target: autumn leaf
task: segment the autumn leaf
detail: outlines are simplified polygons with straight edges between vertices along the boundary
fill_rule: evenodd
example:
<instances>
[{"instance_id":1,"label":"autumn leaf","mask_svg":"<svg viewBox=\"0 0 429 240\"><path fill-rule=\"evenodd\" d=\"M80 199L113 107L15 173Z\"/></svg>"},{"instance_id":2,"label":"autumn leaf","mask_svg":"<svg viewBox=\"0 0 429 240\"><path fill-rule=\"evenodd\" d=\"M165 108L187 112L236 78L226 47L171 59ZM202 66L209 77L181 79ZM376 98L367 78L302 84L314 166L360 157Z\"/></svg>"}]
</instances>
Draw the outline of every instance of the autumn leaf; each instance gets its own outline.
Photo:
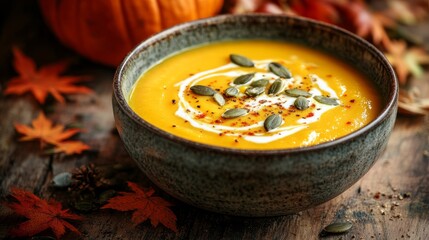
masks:
<instances>
[{"instance_id":1,"label":"autumn leaf","mask_svg":"<svg viewBox=\"0 0 429 240\"><path fill-rule=\"evenodd\" d=\"M425 50L419 47L415 47L407 48L407 45L405 41L395 41L390 44L385 55L395 69L398 79L401 84L405 84L407 80L407 77L411 74L416 77L420 77L424 71L421 65L429 64L429 56Z\"/></svg>"},{"instance_id":2,"label":"autumn leaf","mask_svg":"<svg viewBox=\"0 0 429 240\"><path fill-rule=\"evenodd\" d=\"M291 0L290 3L290 7L292 11L301 16L306 17L325 22L334 24L338 22L339 15L334 5L334 1L328 0Z\"/></svg>"},{"instance_id":3,"label":"autumn leaf","mask_svg":"<svg viewBox=\"0 0 429 240\"><path fill-rule=\"evenodd\" d=\"M20 224L15 228L11 229L10 234L19 237L26 237L31 236L51 228L57 239L64 235L66 228L80 235L80 232L71 224L66 220L82 220L80 216L68 212L68 209L63 210L61 203L51 200L48 202L27 191L16 188L11 188L11 196L17 201L4 204L12 209L17 214L26 217L28 220Z\"/></svg>"},{"instance_id":4,"label":"autumn leaf","mask_svg":"<svg viewBox=\"0 0 429 240\"><path fill-rule=\"evenodd\" d=\"M64 131L64 125L59 125L53 126L52 122L48 119L46 117L41 111L37 118L32 121L32 127L20 124L15 124L15 128L17 131L25 136L20 139L22 141L28 141L37 139L41 139L40 140L42 144L49 143L55 145L81 131L78 129L69 129Z\"/></svg>"},{"instance_id":5,"label":"autumn leaf","mask_svg":"<svg viewBox=\"0 0 429 240\"><path fill-rule=\"evenodd\" d=\"M153 196L154 190L152 189L145 191L136 184L132 182L128 182L128 186L134 192L119 192L120 196L117 196L110 199L107 204L102 207L102 209L114 209L120 211L130 211L135 210L132 216L132 222L136 225L140 224L148 219L150 219L152 225L155 227L160 223L175 232L177 232L176 222L177 218L175 215L168 207L173 206L171 204L160 197Z\"/></svg>"},{"instance_id":6,"label":"autumn leaf","mask_svg":"<svg viewBox=\"0 0 429 240\"><path fill-rule=\"evenodd\" d=\"M63 152L68 155L75 154L80 154L85 150L91 149L89 148L91 147L87 145L80 141L64 141L66 142L61 142L57 143L54 149L54 152Z\"/></svg>"},{"instance_id":7,"label":"autumn leaf","mask_svg":"<svg viewBox=\"0 0 429 240\"><path fill-rule=\"evenodd\" d=\"M17 48L13 48L14 60L13 66L19 75L11 80L4 91L5 95L14 94L20 95L30 91L39 103L43 104L45 101L48 94L51 94L59 103L65 103L62 94L90 93L92 90L83 86L76 86L75 84L84 80L84 77L68 76L58 76L67 68L68 64L67 62L62 62L45 66L37 70L35 62L30 58L25 55Z\"/></svg>"},{"instance_id":8,"label":"autumn leaf","mask_svg":"<svg viewBox=\"0 0 429 240\"><path fill-rule=\"evenodd\" d=\"M381 45L385 47L389 46L391 41L386 31L386 27L392 28L395 26L395 22L391 19L387 17L382 13L373 12L361 1L351 1L346 3L336 4L336 8L338 9L342 20L337 24L351 31L364 38L371 40L373 44L377 45Z\"/></svg>"},{"instance_id":9,"label":"autumn leaf","mask_svg":"<svg viewBox=\"0 0 429 240\"><path fill-rule=\"evenodd\" d=\"M69 129L65 130L63 125L58 124L54 126L52 122L41 112L40 112L37 118L32 121L31 126L28 126L20 124L15 124L16 131L24 135L20 140L23 141L29 141L39 139L41 144L41 148L45 144L51 144L56 146L53 152L64 152L67 154L80 154L81 152L90 148L89 146L79 141L64 141L82 130L78 129Z\"/></svg>"}]
</instances>

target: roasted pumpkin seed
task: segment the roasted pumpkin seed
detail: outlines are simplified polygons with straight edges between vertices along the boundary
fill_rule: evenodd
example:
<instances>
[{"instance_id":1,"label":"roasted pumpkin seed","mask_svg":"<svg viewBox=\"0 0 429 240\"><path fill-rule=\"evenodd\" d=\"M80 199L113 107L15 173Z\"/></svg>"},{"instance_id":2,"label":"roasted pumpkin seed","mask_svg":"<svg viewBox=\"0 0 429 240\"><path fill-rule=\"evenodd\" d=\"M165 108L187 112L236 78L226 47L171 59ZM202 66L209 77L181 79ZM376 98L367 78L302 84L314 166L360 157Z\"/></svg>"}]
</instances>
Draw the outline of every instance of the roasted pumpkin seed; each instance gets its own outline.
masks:
<instances>
[{"instance_id":1,"label":"roasted pumpkin seed","mask_svg":"<svg viewBox=\"0 0 429 240\"><path fill-rule=\"evenodd\" d=\"M260 95L260 94L264 93L265 89L265 87L248 87L245 92L248 96L254 97Z\"/></svg>"},{"instance_id":2,"label":"roasted pumpkin seed","mask_svg":"<svg viewBox=\"0 0 429 240\"><path fill-rule=\"evenodd\" d=\"M285 67L282 65L276 62L271 62L268 66L269 70L273 73L280 77L285 78L291 78L292 76L291 72Z\"/></svg>"},{"instance_id":3,"label":"roasted pumpkin seed","mask_svg":"<svg viewBox=\"0 0 429 240\"><path fill-rule=\"evenodd\" d=\"M353 226L352 223L348 222L337 222L329 225L324 228L323 231L327 233L331 233L335 234L344 233L350 230L352 227Z\"/></svg>"},{"instance_id":4,"label":"roasted pumpkin seed","mask_svg":"<svg viewBox=\"0 0 429 240\"><path fill-rule=\"evenodd\" d=\"M285 93L289 96L294 97L300 97L300 96L304 97L308 98L306 97L311 97L311 94L308 92L304 90L298 89L287 89L286 91L285 89Z\"/></svg>"},{"instance_id":5,"label":"roasted pumpkin seed","mask_svg":"<svg viewBox=\"0 0 429 240\"><path fill-rule=\"evenodd\" d=\"M201 85L195 85L190 88L192 92L199 95L208 96L212 96L217 92L209 87Z\"/></svg>"},{"instance_id":6,"label":"roasted pumpkin seed","mask_svg":"<svg viewBox=\"0 0 429 240\"><path fill-rule=\"evenodd\" d=\"M340 104L338 103L336 98L332 98L320 95L319 96L315 96L313 97L317 102L327 105L333 105L335 106Z\"/></svg>"},{"instance_id":7,"label":"roasted pumpkin seed","mask_svg":"<svg viewBox=\"0 0 429 240\"><path fill-rule=\"evenodd\" d=\"M230 97L234 97L238 96L239 92L240 91L236 88L234 87L230 87L226 89L224 93L225 93L225 95Z\"/></svg>"},{"instance_id":8,"label":"roasted pumpkin seed","mask_svg":"<svg viewBox=\"0 0 429 240\"><path fill-rule=\"evenodd\" d=\"M301 96L299 96L299 97L295 99L294 104L295 107L300 110L304 110L308 108L309 108L309 103L305 97Z\"/></svg>"},{"instance_id":9,"label":"roasted pumpkin seed","mask_svg":"<svg viewBox=\"0 0 429 240\"><path fill-rule=\"evenodd\" d=\"M282 119L280 115L278 114L273 114L271 115L265 119L264 123L264 127L266 131L269 131L274 129L280 127L282 123Z\"/></svg>"},{"instance_id":10,"label":"roasted pumpkin seed","mask_svg":"<svg viewBox=\"0 0 429 240\"><path fill-rule=\"evenodd\" d=\"M251 60L244 56L236 54L230 54L230 60L237 65L244 67L253 67L254 65L254 64Z\"/></svg>"},{"instance_id":11,"label":"roasted pumpkin seed","mask_svg":"<svg viewBox=\"0 0 429 240\"><path fill-rule=\"evenodd\" d=\"M250 85L250 86L255 87L265 87L269 82L269 80L265 79L258 79L260 80L253 81Z\"/></svg>"},{"instance_id":12,"label":"roasted pumpkin seed","mask_svg":"<svg viewBox=\"0 0 429 240\"><path fill-rule=\"evenodd\" d=\"M247 83L252 80L253 76L254 78L255 73L248 73L250 74L245 74L238 77L234 79L233 83L237 85L242 85Z\"/></svg>"},{"instance_id":13,"label":"roasted pumpkin seed","mask_svg":"<svg viewBox=\"0 0 429 240\"><path fill-rule=\"evenodd\" d=\"M276 95L282 92L286 86L286 82L284 80L280 79L276 79L270 87L268 91L268 94Z\"/></svg>"},{"instance_id":14,"label":"roasted pumpkin seed","mask_svg":"<svg viewBox=\"0 0 429 240\"><path fill-rule=\"evenodd\" d=\"M235 109L230 109L224 112L222 115L223 118L235 118L246 115L249 111L248 109L240 108L233 108Z\"/></svg>"},{"instance_id":15,"label":"roasted pumpkin seed","mask_svg":"<svg viewBox=\"0 0 429 240\"><path fill-rule=\"evenodd\" d=\"M223 94L217 93L216 92L213 96L214 99L216 103L220 106L226 105L225 104L225 100L222 95Z\"/></svg>"}]
</instances>

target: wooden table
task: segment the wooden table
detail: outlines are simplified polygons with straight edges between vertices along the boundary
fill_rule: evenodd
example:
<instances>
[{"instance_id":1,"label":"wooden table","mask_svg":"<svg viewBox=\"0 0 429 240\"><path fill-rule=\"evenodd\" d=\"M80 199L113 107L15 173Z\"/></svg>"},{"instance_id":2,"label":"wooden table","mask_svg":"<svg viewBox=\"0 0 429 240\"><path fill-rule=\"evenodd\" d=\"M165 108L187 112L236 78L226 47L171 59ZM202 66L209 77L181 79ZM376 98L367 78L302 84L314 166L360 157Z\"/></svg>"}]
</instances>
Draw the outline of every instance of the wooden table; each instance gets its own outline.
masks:
<instances>
[{"instance_id":1,"label":"wooden table","mask_svg":"<svg viewBox=\"0 0 429 240\"><path fill-rule=\"evenodd\" d=\"M69 171L84 164L93 163L99 166L111 166L117 163L132 169L123 175L129 180L134 181L145 187L154 186L137 168L126 152L121 141L115 132L111 104L111 86L114 69L98 65L83 59L61 45L50 33L37 10L36 1L9 1L0 8L0 59L0 68L1 92L3 92L6 82L16 74L11 65L12 60L11 49L12 45L18 46L27 54L36 60L39 66L65 58L71 59L74 64L67 73L75 75L88 75L93 79L86 84L94 90L93 94L67 97L67 104L62 105L50 100L44 105L39 105L32 96L5 96L0 93L0 196L5 197L12 186L23 188L30 191L43 198L54 197L67 206L68 192L51 188L51 179L58 173ZM177 216L178 233L176 234L162 226L153 228L148 221L134 227L130 220L132 213L101 210L81 214L86 219L76 225L82 233L81 239L317 239L321 229L332 222L348 220L353 223L353 228L347 234L326 237L329 239L429 239L429 130L428 117L415 118L399 116L385 152L367 174L343 194L317 207L294 215L268 218L245 218L222 215L201 210L185 204L173 199L157 188L157 193L176 204L172 209ZM28 124L42 110L56 123L79 125L87 130L77 137L91 146L92 150L83 154L65 157L61 155L42 155L37 142L18 142L19 136L14 130L13 123ZM3 206L0 209L0 236L6 236L7 230L25 220ZM419 88L422 94L429 98L429 73L424 78L414 82ZM76 235L67 232L64 239L77 239ZM50 231L41 235L53 235Z\"/></svg>"}]
</instances>

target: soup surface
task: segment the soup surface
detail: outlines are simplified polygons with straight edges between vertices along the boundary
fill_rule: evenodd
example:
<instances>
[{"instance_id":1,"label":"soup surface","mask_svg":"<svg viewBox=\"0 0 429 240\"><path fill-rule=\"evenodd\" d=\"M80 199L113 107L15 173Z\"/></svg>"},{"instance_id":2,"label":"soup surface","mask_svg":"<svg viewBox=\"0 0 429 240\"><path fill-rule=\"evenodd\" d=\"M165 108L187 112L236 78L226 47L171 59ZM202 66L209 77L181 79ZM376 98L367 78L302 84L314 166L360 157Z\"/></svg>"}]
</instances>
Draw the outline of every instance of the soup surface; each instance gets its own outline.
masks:
<instances>
[{"instance_id":1,"label":"soup surface","mask_svg":"<svg viewBox=\"0 0 429 240\"><path fill-rule=\"evenodd\" d=\"M186 139L206 144L231 148L248 149L276 149L293 148L313 145L333 140L357 130L376 118L382 106L376 88L365 77L343 62L322 52L295 44L263 40L246 40L221 42L200 46L177 53L156 64L138 79L128 100L131 108L145 120L163 130Z\"/></svg>"}]
</instances>

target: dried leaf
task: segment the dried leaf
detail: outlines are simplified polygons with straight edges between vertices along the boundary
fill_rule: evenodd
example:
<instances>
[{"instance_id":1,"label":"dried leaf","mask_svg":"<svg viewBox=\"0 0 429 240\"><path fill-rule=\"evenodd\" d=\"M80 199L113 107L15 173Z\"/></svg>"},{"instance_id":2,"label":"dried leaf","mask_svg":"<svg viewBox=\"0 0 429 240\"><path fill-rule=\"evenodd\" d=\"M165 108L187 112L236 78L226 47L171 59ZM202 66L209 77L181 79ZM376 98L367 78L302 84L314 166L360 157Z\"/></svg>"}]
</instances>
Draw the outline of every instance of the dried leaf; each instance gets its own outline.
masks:
<instances>
[{"instance_id":1,"label":"dried leaf","mask_svg":"<svg viewBox=\"0 0 429 240\"><path fill-rule=\"evenodd\" d=\"M312 0L292 0L289 4L292 11L301 16L311 18L317 20L322 21L333 24L338 22L339 18L338 12L334 5L334 2L329 0L320 0L316 1Z\"/></svg>"},{"instance_id":2,"label":"dried leaf","mask_svg":"<svg viewBox=\"0 0 429 240\"><path fill-rule=\"evenodd\" d=\"M32 127L20 124L15 124L16 131L24 135L26 135L19 140L24 141L28 141L38 139L41 141L41 144L48 143L55 145L81 131L80 129L72 129L64 130L64 126L59 124L54 126L50 120L46 118L46 116L42 113L44 112L40 112L37 118L32 121Z\"/></svg>"},{"instance_id":3,"label":"dried leaf","mask_svg":"<svg viewBox=\"0 0 429 240\"><path fill-rule=\"evenodd\" d=\"M50 120L46 118L46 116L41 111L38 117L32 121L31 126L28 126L20 124L15 124L16 131L24 135L26 135L19 140L24 141L28 141L32 140L39 139L42 147L47 143L51 144L56 146L53 152L63 152L67 154L79 154L83 151L91 148L89 146L79 141L64 141L79 132L81 132L81 129L69 129L65 130L63 125L58 124L54 126Z\"/></svg>"},{"instance_id":4,"label":"dried leaf","mask_svg":"<svg viewBox=\"0 0 429 240\"><path fill-rule=\"evenodd\" d=\"M412 116L423 116L428 114L429 112L429 98L419 98L418 90L414 88L410 90L400 89L399 95L398 106L398 111L400 114Z\"/></svg>"},{"instance_id":5,"label":"dried leaf","mask_svg":"<svg viewBox=\"0 0 429 240\"><path fill-rule=\"evenodd\" d=\"M377 45L381 45L385 47L389 46L391 41L385 29L387 27L391 28L395 26L395 22L391 19L387 17L382 13L372 12L368 7L363 1L351 1L339 4L335 4L339 11L342 21L338 22L337 24L351 31L364 38L371 40L373 44Z\"/></svg>"},{"instance_id":6,"label":"dried leaf","mask_svg":"<svg viewBox=\"0 0 429 240\"><path fill-rule=\"evenodd\" d=\"M81 154L83 151L91 149L89 148L91 147L87 145L80 141L64 141L66 142L61 142L57 143L55 149L53 150L57 153L59 152L63 152L67 155L76 154Z\"/></svg>"},{"instance_id":7,"label":"dried leaf","mask_svg":"<svg viewBox=\"0 0 429 240\"><path fill-rule=\"evenodd\" d=\"M51 228L57 239L64 235L66 228L80 235L80 232L71 224L67 220L81 220L81 217L73 213L69 213L68 209L63 210L61 203L52 200L48 201L41 199L33 194L24 190L16 188L11 188L11 195L17 202L6 203L5 205L12 209L17 214L28 218L28 220L22 223L17 227L11 230L10 234L14 236L21 237L31 236Z\"/></svg>"},{"instance_id":8,"label":"dried leaf","mask_svg":"<svg viewBox=\"0 0 429 240\"><path fill-rule=\"evenodd\" d=\"M109 200L107 204L102 207L104 209L108 208L113 209L120 211L130 211L135 210L132 217L132 222L137 225L149 219L150 219L152 225L155 227L160 223L175 232L177 232L176 222L177 218L175 215L168 207L173 206L171 204L160 197L153 196L154 190L152 189L145 191L136 184L132 182L128 182L128 186L130 187L133 192L119 192L119 196L114 197Z\"/></svg>"},{"instance_id":9,"label":"dried leaf","mask_svg":"<svg viewBox=\"0 0 429 240\"><path fill-rule=\"evenodd\" d=\"M49 65L42 67L37 71L35 62L30 58L25 55L17 48L13 48L14 60L14 69L18 72L19 76L12 78L5 89L4 94L15 94L20 95L30 91L39 103L43 104L45 101L48 94L51 94L59 103L65 103L62 94L91 93L92 90L83 86L76 86L75 84L84 80L84 77L68 76L58 76L64 71L69 64L66 62L62 62Z\"/></svg>"},{"instance_id":10,"label":"dried leaf","mask_svg":"<svg viewBox=\"0 0 429 240\"><path fill-rule=\"evenodd\" d=\"M407 81L407 77L411 74L415 77L420 77L424 71L421 65L429 64L429 56L425 50L419 47L415 47L407 48L407 44L403 41L397 41L391 43L388 48L385 54L388 59L395 69L398 79L401 84L405 84Z\"/></svg>"}]
</instances>

